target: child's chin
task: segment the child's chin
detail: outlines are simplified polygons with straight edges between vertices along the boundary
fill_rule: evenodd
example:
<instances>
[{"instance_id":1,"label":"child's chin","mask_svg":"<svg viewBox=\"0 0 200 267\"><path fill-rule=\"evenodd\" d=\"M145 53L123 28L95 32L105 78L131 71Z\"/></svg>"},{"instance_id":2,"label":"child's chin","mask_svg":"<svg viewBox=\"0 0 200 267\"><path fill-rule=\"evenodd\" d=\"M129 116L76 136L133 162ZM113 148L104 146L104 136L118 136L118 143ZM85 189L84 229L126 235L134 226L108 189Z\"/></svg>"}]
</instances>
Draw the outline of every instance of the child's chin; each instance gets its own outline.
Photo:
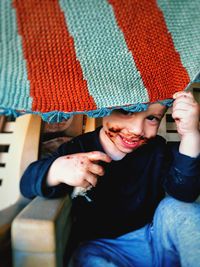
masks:
<instances>
[{"instance_id":1,"label":"child's chin","mask_svg":"<svg viewBox=\"0 0 200 267\"><path fill-rule=\"evenodd\" d=\"M108 155L113 159L111 160L118 161L122 159L126 156L126 153L115 153Z\"/></svg>"}]
</instances>

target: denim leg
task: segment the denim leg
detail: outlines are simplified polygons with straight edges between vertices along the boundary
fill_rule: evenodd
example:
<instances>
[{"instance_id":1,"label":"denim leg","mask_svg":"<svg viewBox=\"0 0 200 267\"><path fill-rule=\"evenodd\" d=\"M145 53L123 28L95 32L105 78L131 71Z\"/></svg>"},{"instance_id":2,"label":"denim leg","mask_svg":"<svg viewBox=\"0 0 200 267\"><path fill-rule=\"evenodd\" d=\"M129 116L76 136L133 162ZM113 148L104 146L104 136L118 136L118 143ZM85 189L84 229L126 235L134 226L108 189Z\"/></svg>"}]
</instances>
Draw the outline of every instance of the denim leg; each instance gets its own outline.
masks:
<instances>
[{"instance_id":1,"label":"denim leg","mask_svg":"<svg viewBox=\"0 0 200 267\"><path fill-rule=\"evenodd\" d=\"M68 267L124 267L127 265L120 265L120 256L117 255L112 249L113 248L109 248L106 246L102 246L99 242L93 241L89 241L91 242L85 242L81 245L78 248L75 252L70 261Z\"/></svg>"},{"instance_id":2,"label":"denim leg","mask_svg":"<svg viewBox=\"0 0 200 267\"><path fill-rule=\"evenodd\" d=\"M154 252L154 260L155 258L154 266L171 267L179 266L184 267L200 267L200 204L195 202L196 203L186 203L175 199L171 197L166 197L159 205L155 213L153 222L152 233L152 237Z\"/></svg>"},{"instance_id":3,"label":"denim leg","mask_svg":"<svg viewBox=\"0 0 200 267\"><path fill-rule=\"evenodd\" d=\"M153 267L152 262L153 256L151 244L150 239L151 241L150 231L149 233L150 226L146 224L146 226L138 230L134 231L113 239L99 239L83 243L75 252L72 258L68 267Z\"/></svg>"}]
</instances>

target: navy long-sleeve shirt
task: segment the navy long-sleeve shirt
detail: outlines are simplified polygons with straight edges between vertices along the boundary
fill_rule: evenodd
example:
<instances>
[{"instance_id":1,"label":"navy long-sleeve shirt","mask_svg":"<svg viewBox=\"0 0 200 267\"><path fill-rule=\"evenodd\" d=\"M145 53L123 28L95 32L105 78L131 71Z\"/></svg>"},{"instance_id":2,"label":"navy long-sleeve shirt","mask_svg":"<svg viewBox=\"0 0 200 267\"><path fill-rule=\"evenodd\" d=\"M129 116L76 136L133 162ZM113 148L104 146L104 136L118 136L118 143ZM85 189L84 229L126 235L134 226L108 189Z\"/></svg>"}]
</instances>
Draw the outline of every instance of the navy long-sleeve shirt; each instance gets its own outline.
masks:
<instances>
[{"instance_id":1,"label":"navy long-sleeve shirt","mask_svg":"<svg viewBox=\"0 0 200 267\"><path fill-rule=\"evenodd\" d=\"M191 202L195 201L200 193L200 155L196 158L192 158L188 156L180 154L178 150L178 144L169 146L162 137L158 136L150 140L147 144L128 154L121 161L113 161L110 163L102 163L105 170L104 176L98 178L98 182L96 186L86 193L92 201L88 202L86 198L82 196L73 199L73 207L74 225L77 235L82 239L89 239L101 237L116 237L144 226L151 221L157 205L164 196L166 191L170 195L182 201ZM53 187L46 187L46 175L50 166L55 159L64 155L83 152L98 151L104 151L99 141L99 135L100 127L97 130L77 137L69 142L64 144L50 157L32 163L26 170L22 177L20 186L22 194L26 197L33 198L38 195L45 197L59 197L72 192L73 187L63 184Z\"/></svg>"}]
</instances>

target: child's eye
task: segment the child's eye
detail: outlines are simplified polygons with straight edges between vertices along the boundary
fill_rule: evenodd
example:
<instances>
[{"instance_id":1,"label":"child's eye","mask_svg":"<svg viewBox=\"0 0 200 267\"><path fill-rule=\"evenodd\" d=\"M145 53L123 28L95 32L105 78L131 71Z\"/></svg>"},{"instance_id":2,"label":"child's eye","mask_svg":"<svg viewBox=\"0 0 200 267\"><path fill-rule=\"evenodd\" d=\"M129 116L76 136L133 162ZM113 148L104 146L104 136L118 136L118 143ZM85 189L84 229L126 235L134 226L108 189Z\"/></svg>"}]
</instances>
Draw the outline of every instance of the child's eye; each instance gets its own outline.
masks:
<instances>
[{"instance_id":1,"label":"child's eye","mask_svg":"<svg viewBox=\"0 0 200 267\"><path fill-rule=\"evenodd\" d=\"M161 120L161 119L153 115L149 115L147 118L147 120L149 120L153 122L160 122Z\"/></svg>"}]
</instances>

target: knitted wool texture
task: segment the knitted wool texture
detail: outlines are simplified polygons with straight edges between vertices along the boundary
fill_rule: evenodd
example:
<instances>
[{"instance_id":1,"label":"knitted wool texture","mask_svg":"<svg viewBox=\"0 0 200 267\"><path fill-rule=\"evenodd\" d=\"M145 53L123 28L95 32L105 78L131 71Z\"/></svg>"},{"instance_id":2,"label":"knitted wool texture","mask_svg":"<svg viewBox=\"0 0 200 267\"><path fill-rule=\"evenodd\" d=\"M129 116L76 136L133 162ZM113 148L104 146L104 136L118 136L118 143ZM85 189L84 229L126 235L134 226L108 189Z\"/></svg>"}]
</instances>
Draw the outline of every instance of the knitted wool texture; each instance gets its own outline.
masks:
<instances>
[{"instance_id":1,"label":"knitted wool texture","mask_svg":"<svg viewBox=\"0 0 200 267\"><path fill-rule=\"evenodd\" d=\"M200 69L200 5L199 0L179 0L173 1L161 0L43 0L2 0L0 4L0 112L4 114L13 114L34 113L39 114L47 121L59 121L76 113L82 113L94 117L107 116L113 109L122 107L132 111L140 111L146 108L146 103L161 101L168 105L174 92L184 90L193 82L198 80L198 73Z\"/></svg>"}]
</instances>

